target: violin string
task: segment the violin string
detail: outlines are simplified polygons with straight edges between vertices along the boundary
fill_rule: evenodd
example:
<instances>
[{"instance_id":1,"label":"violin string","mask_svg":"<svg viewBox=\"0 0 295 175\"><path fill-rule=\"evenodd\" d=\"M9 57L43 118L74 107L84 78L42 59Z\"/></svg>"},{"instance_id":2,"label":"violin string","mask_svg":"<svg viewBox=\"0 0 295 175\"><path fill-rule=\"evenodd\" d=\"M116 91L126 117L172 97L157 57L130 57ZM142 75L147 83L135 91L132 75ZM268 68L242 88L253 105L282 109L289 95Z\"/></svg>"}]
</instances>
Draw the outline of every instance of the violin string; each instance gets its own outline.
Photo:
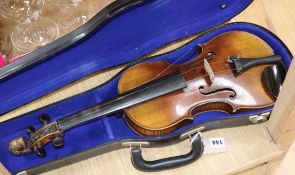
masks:
<instances>
[{"instance_id":1,"label":"violin string","mask_svg":"<svg viewBox=\"0 0 295 175\"><path fill-rule=\"evenodd\" d=\"M175 61L167 67L164 69L153 78L154 79L152 79L148 81L152 81L158 78L166 72L173 66L177 64L178 60L179 61L186 56L189 52L193 50L193 48L191 48L181 56ZM209 60L215 58L215 55L212 56L208 58L205 58L199 61L195 62L191 65L189 66L193 66L201 63L205 63L204 62L205 59ZM209 64L212 65L222 63L227 63L227 61L223 61L225 60L211 63ZM192 71L195 69L196 69L195 67ZM203 66L198 66L201 67ZM197 57L199 57L198 55ZM200 57L199 59L201 59Z\"/></svg>"},{"instance_id":2,"label":"violin string","mask_svg":"<svg viewBox=\"0 0 295 175\"><path fill-rule=\"evenodd\" d=\"M210 75L207 74L205 75L203 75L188 81L185 82L189 83L193 82L202 78L204 78ZM216 75L231 71L238 70L236 69L227 69L213 73ZM184 73L190 73L188 71ZM234 75L233 73L232 75Z\"/></svg>"},{"instance_id":3,"label":"violin string","mask_svg":"<svg viewBox=\"0 0 295 175\"><path fill-rule=\"evenodd\" d=\"M184 75L194 71L200 68L204 68L204 66L202 65L200 66L199 66L192 68L189 70L182 73L181 75ZM234 71L238 69L229 68L231 69L226 69L221 71L215 72L214 73L215 75L221 73L223 73L225 71ZM227 62L221 61L219 62L214 62L215 64L218 63L224 63L229 64ZM205 77L210 75L207 74L203 76L200 77ZM214 63L210 64L211 65ZM202 62L204 62L203 60ZM194 80L193 78L192 80Z\"/></svg>"},{"instance_id":4,"label":"violin string","mask_svg":"<svg viewBox=\"0 0 295 175\"><path fill-rule=\"evenodd\" d=\"M176 62L177 62L182 59L185 55L191 51L193 49L191 49L183 55L172 64L161 72L156 78L160 76L166 72L170 67L176 64ZM182 76L198 69L199 68L203 68L203 65L201 65L196 67L195 67L190 70L184 72L180 75L178 76ZM204 78L210 75L207 74L206 75L200 76L191 80L187 81L186 82L186 83L190 83L199 79ZM48 130L50 129L53 124L55 124L55 122L52 123L44 130L40 136L41 136L41 137L45 135ZM217 72L214 73L215 75L229 71L233 71L237 69L226 69L228 70L224 70ZM226 61L225 61L221 61L217 62L211 63L212 66L212 64L227 63ZM196 62L193 64L191 65L196 65L200 63L201 63L205 62L203 60L201 61ZM154 77L151 81L154 79L155 79ZM174 78L176 77L171 77ZM129 95L131 95L130 93Z\"/></svg>"},{"instance_id":5,"label":"violin string","mask_svg":"<svg viewBox=\"0 0 295 175\"><path fill-rule=\"evenodd\" d=\"M146 111L141 113L143 114L148 114L154 110L162 109L162 106L159 106L159 107L148 109L150 110L143 110ZM192 82L198 79L204 78L205 77L209 75L205 75L201 76L192 80L186 82L188 83ZM224 73L225 72L230 71L228 68L227 70L223 70L223 71L216 72L216 74ZM232 74L228 77L230 77L234 76L234 74ZM209 95L218 95L215 93L211 94Z\"/></svg>"},{"instance_id":6,"label":"violin string","mask_svg":"<svg viewBox=\"0 0 295 175\"><path fill-rule=\"evenodd\" d=\"M156 78L157 78L164 74L167 71L181 59L191 51L193 49L189 49L189 51L187 52L174 62L170 66L166 68L157 75ZM216 55L214 55L213 58L205 58L201 60L196 62L189 66L193 66L201 63L204 63L204 60L207 59L207 60L214 59ZM205 66L201 65L199 66L198 66L187 71L182 73L182 75L184 75L193 71L197 70L198 68L202 68ZM217 72L213 73L216 75L220 73L223 73L229 71L234 71L238 69L233 68L229 68L231 69L224 70ZM223 61L219 61L211 63L209 64L211 65L223 63L227 64L231 64L224 60ZM201 76L197 78L193 79L189 81L188 82L188 83L192 81L194 81L198 79L203 78L210 75L207 74L202 76ZM151 79L154 80L155 78ZM200 57L199 59L201 59Z\"/></svg>"},{"instance_id":7,"label":"violin string","mask_svg":"<svg viewBox=\"0 0 295 175\"><path fill-rule=\"evenodd\" d=\"M53 125L57 122L55 121L48 125L48 127L44 130L40 136L43 137L51 127ZM190 83L192 82L206 77L210 75L206 74L202 76L200 76L198 77L188 81L186 81L186 83ZM237 69L227 69L213 73L216 75L230 71L233 71ZM189 70L185 72L184 72L180 75L177 76L181 76L188 73L192 72L194 70ZM202 66L200 66L195 68L193 69L195 70L199 68L202 68ZM234 75L233 73L231 76ZM171 77L174 78L176 77ZM215 63L217 63L216 61ZM221 61L220 63L222 63ZM130 93L129 95L131 95Z\"/></svg>"},{"instance_id":8,"label":"violin string","mask_svg":"<svg viewBox=\"0 0 295 175\"><path fill-rule=\"evenodd\" d=\"M37 135L40 137L46 136L44 135L48 133L47 132L52 126L53 125L57 122L55 121L47 125L45 130L43 130L41 134ZM36 139L35 136L34 139Z\"/></svg>"},{"instance_id":9,"label":"violin string","mask_svg":"<svg viewBox=\"0 0 295 175\"><path fill-rule=\"evenodd\" d=\"M151 80L153 80L161 76L162 75L174 65L178 63L177 62L186 56L189 52L193 50L193 48L191 48L186 52L179 58L175 61L168 67L166 68L157 75ZM192 64L191 66L199 64L205 62L202 60L198 61ZM243 52L244 51L245 52L249 50L251 50L253 53L253 48L244 48ZM219 61L221 62L216 62L210 63L210 65L219 64L217 63L222 63L225 61ZM198 46L203 48L201 53L203 53L205 49L204 50L204 45L198 45ZM220 44L218 43L213 43L215 44L211 44L211 46L216 46ZM197 56L195 57L197 57L201 56L199 55ZM240 55L240 53L236 54L239 55ZM240 41L244 41L242 40L240 39ZM214 40L213 38L211 41ZM206 59L209 60L209 59L210 58ZM214 54L214 56L213 59L215 56ZM225 44L227 44L226 42ZM259 48L258 49L259 51Z\"/></svg>"},{"instance_id":10,"label":"violin string","mask_svg":"<svg viewBox=\"0 0 295 175\"><path fill-rule=\"evenodd\" d=\"M181 56L166 68L163 70L150 81L157 79L158 78L168 70L170 69L168 68L170 68L183 58L191 51L194 49L192 48L191 48Z\"/></svg>"},{"instance_id":11,"label":"violin string","mask_svg":"<svg viewBox=\"0 0 295 175\"><path fill-rule=\"evenodd\" d=\"M172 66L178 64L176 63L185 57L185 56L193 50L193 48L191 48L180 57L170 65L153 78L151 81L155 79L156 79L162 75L172 67ZM206 74L202 76L200 76L198 77L188 81L185 82L188 83L189 83L206 77L210 75ZM53 122L42 132L41 137L45 135L46 133L51 127L53 125L57 122L56 121L54 122ZM189 70L187 71L182 73L181 75L182 75L186 74L203 67L203 64L202 66L198 66L194 68L191 69L193 70ZM227 69L225 70L220 71L213 73L216 75L230 71L238 70L236 69ZM225 61L218 61L220 62L216 62L210 63L210 65L222 63L228 63ZM196 62L191 65L192 66L199 64L204 62L204 58L203 60L199 61ZM233 73L231 76L234 75Z\"/></svg>"}]
</instances>

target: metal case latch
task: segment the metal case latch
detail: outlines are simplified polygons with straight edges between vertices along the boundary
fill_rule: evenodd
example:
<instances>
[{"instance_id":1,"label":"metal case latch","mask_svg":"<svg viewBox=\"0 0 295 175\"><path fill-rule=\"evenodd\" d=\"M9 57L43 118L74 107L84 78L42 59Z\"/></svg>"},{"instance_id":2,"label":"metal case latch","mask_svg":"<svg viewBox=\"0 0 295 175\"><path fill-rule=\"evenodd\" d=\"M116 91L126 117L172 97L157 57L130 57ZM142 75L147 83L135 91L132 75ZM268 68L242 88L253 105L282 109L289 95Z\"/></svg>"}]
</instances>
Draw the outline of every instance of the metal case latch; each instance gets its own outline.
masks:
<instances>
[{"instance_id":1,"label":"metal case latch","mask_svg":"<svg viewBox=\"0 0 295 175\"><path fill-rule=\"evenodd\" d=\"M256 124L261 123L267 121L271 113L272 112L267 112L265 113L264 113L257 115L250 116L249 119L252 123Z\"/></svg>"},{"instance_id":2,"label":"metal case latch","mask_svg":"<svg viewBox=\"0 0 295 175\"><path fill-rule=\"evenodd\" d=\"M27 171L23 171L18 173L16 174L18 175L27 175Z\"/></svg>"}]
</instances>

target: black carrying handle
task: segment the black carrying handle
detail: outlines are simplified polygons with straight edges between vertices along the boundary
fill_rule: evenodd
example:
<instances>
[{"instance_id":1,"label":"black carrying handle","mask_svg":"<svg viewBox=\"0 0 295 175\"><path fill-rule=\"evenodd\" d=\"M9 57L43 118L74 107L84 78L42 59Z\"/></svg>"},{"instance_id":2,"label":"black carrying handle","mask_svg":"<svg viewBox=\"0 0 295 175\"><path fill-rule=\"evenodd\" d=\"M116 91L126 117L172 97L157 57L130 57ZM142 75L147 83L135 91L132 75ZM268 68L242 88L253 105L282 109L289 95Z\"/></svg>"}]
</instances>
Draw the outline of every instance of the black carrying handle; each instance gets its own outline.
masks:
<instances>
[{"instance_id":1,"label":"black carrying handle","mask_svg":"<svg viewBox=\"0 0 295 175\"><path fill-rule=\"evenodd\" d=\"M141 150L139 147L132 148L131 151L131 160L134 167L139 170L144 171L157 171L169 169L174 168L192 163L198 159L202 156L204 150L204 146L200 135L198 134L195 139L192 143L192 148L190 152L186 154L178 156L161 159L152 161L147 161L142 157Z\"/></svg>"}]
</instances>

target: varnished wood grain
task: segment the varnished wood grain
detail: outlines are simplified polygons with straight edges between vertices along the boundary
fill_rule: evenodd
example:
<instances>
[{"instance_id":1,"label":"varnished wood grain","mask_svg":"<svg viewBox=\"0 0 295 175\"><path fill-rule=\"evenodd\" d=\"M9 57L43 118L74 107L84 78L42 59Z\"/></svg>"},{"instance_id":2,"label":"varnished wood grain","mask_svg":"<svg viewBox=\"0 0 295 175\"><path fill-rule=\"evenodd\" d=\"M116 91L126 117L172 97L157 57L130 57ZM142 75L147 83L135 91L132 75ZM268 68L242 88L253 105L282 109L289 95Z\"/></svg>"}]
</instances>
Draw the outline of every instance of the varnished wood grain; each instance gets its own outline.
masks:
<instances>
[{"instance_id":1,"label":"varnished wood grain","mask_svg":"<svg viewBox=\"0 0 295 175\"><path fill-rule=\"evenodd\" d=\"M268 125L268 128L273 137L282 147L286 152L292 144L295 137L295 124L294 126L295 118L295 89L294 91L295 83L295 65L294 60L287 76L281 93L278 99L278 102L275 107L271 118ZM293 30L293 25L295 22L295 15L292 4L290 6L290 2L285 0L281 2L285 7L285 8L277 11L277 15L269 14L270 18L276 19L271 22L276 33L282 36L282 38L286 42L293 53L295 49L294 45L294 41L295 36L294 32L287 32ZM264 8L274 11L276 10L276 3L273 4L267 3ZM278 16L284 13L288 13L290 15L284 20Z\"/></svg>"},{"instance_id":2,"label":"varnished wood grain","mask_svg":"<svg viewBox=\"0 0 295 175\"><path fill-rule=\"evenodd\" d=\"M11 175L11 173L6 169L2 163L0 163L0 175Z\"/></svg>"},{"instance_id":3,"label":"varnished wood grain","mask_svg":"<svg viewBox=\"0 0 295 175\"><path fill-rule=\"evenodd\" d=\"M272 55L273 51L264 41L253 35L245 32L229 32L216 37L203 45L202 46L202 53L197 57L192 60L182 64L171 64L164 60L159 62L145 63L133 66L124 72L119 82L119 92L123 93L155 79L155 77L163 76L173 72L181 72L188 85L186 89L177 91L128 108L126 111L129 125L139 134L149 136L157 136L166 134L183 126L191 122L193 116L206 111L223 111L227 113L235 113L241 110L259 109L273 105L274 100L264 87L261 77L265 65L258 66L245 71L241 74L237 76L233 67L227 62L228 57L238 55L242 58L259 58ZM207 59L215 75L214 83L210 82L204 67L203 59ZM207 53L215 53L214 58L208 57Z\"/></svg>"}]
</instances>

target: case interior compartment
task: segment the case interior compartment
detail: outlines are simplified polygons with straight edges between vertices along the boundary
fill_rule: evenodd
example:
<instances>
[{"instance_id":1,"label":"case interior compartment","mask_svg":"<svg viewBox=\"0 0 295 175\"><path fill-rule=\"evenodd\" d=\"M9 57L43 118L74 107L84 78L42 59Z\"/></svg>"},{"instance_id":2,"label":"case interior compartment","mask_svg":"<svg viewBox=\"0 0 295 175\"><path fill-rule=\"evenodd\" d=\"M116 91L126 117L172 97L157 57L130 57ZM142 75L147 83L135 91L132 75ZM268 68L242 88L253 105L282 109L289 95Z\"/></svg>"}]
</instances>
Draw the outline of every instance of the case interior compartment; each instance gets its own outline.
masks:
<instances>
[{"instance_id":1,"label":"case interior compartment","mask_svg":"<svg viewBox=\"0 0 295 175\"><path fill-rule=\"evenodd\" d=\"M45 158L40 158L35 154L17 157L11 155L8 151L8 142L12 139L19 136L26 136L26 126L33 125L36 129L41 127L38 120L38 115L45 113L50 115L52 120L58 119L101 102L116 95L117 95L117 85L120 74L117 77L100 87L81 94L22 116L2 123L0 125L0 160L8 170L14 173L36 166L40 165L91 149L100 146L110 143L116 142L123 139L141 139L143 137L136 134L129 128L122 118L112 115L103 119L72 129L65 134L65 146L60 149L54 149L52 145L48 144L45 147L49 155ZM245 23L232 23L209 32L194 40L182 47L176 50L166 54L154 57L145 61L154 61L166 59L170 62L174 62L180 56L195 47L199 44L204 43L222 33L232 31L245 31L253 34L261 38L272 47L275 53L281 55L286 66L290 66L291 56L285 45L274 35L268 31L256 25ZM260 112L268 111L272 108L267 108L253 112L242 113L231 115L219 112L209 112L198 115L192 124L179 129L167 135L178 134L189 128L201 123L214 120L218 120L226 118L238 118L242 116L249 115ZM191 59L199 53L192 53L187 55L183 61Z\"/></svg>"},{"instance_id":2,"label":"case interior compartment","mask_svg":"<svg viewBox=\"0 0 295 175\"><path fill-rule=\"evenodd\" d=\"M102 28L96 29L81 40L70 47L52 56L42 63L39 64L1 81L0 86L1 95L0 98L0 115L5 113L34 100L83 77L92 73L117 65L129 62L142 56L148 54L166 44L202 31L222 23L232 18L245 9L253 0L244 0L240 1L234 0L212 0L208 1L196 0L188 0L184 1L174 0L143 0L142 3L115 16L112 20L107 22ZM92 24L95 20L101 20L94 17L91 20ZM62 44L62 38L55 42ZM26 56L34 55L34 52ZM38 53L45 48L41 48ZM113 2L118 4L118 1ZM89 25L89 22L84 25Z\"/></svg>"}]
</instances>

